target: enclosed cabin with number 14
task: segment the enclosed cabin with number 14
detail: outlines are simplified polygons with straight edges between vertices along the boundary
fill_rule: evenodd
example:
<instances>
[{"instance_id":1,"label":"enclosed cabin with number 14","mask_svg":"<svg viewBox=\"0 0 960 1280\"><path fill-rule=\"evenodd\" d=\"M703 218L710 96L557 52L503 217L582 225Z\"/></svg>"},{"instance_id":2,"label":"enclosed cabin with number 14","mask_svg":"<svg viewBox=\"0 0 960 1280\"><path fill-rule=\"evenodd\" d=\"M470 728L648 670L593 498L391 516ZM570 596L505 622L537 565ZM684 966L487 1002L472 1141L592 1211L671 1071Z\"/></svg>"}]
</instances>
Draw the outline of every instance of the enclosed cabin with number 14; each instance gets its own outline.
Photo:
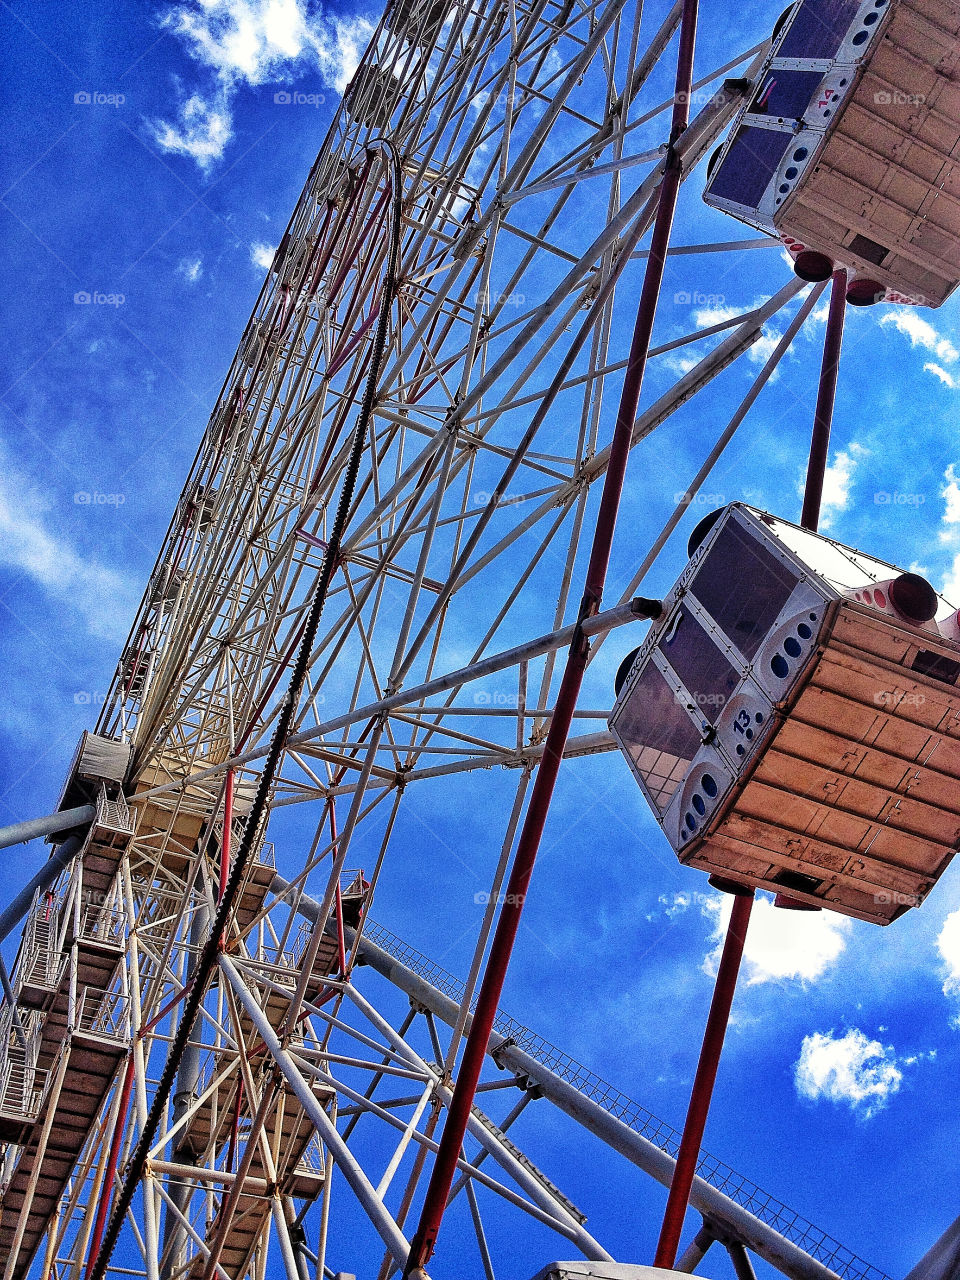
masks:
<instances>
[{"instance_id":1,"label":"enclosed cabin with number 14","mask_svg":"<svg viewBox=\"0 0 960 1280\"><path fill-rule=\"evenodd\" d=\"M960 280L960 0L802 0L785 11L774 32L772 48L727 139L710 160L705 202L781 239L795 260L796 273L806 280L825 280L841 266L849 271L848 301L861 306L882 300L939 307Z\"/></svg>"}]
</instances>

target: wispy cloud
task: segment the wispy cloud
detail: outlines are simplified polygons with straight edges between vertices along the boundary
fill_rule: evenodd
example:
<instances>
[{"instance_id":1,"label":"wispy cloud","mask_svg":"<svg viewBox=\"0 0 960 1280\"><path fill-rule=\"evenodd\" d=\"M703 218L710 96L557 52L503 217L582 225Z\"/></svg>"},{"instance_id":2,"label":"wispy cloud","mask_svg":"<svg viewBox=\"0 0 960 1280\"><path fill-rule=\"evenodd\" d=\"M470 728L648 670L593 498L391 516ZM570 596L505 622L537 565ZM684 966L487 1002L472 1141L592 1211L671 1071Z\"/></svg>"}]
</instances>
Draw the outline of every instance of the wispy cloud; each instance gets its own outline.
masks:
<instances>
[{"instance_id":1,"label":"wispy cloud","mask_svg":"<svg viewBox=\"0 0 960 1280\"><path fill-rule=\"evenodd\" d=\"M250 245L250 260L253 265L264 270L269 269L272 264L275 255L276 247L262 242L256 242Z\"/></svg>"},{"instance_id":2,"label":"wispy cloud","mask_svg":"<svg viewBox=\"0 0 960 1280\"><path fill-rule=\"evenodd\" d=\"M201 257L190 258L184 257L178 264L177 269L178 273L186 279L188 283L195 283L202 276L203 265Z\"/></svg>"},{"instance_id":3,"label":"wispy cloud","mask_svg":"<svg viewBox=\"0 0 960 1280\"><path fill-rule=\"evenodd\" d=\"M857 467L868 454L868 450L856 442L851 442L847 449L839 451L825 470L821 512L820 527L824 529L829 528L835 515L846 510L849 504L851 487Z\"/></svg>"},{"instance_id":4,"label":"wispy cloud","mask_svg":"<svg viewBox=\"0 0 960 1280\"><path fill-rule=\"evenodd\" d=\"M186 156L194 160L202 169L206 169L221 156L232 135L232 124L227 95L221 91L208 100L197 94L192 94L180 105L177 122L161 121L150 122L149 127L157 144L165 151Z\"/></svg>"},{"instance_id":5,"label":"wispy cloud","mask_svg":"<svg viewBox=\"0 0 960 1280\"><path fill-rule=\"evenodd\" d=\"M924 364L924 371L935 377L945 386L954 388L960 384L955 376L942 366L957 363L960 358L960 352L950 339L940 334L934 326L914 309L904 307L891 310L884 314L880 321L881 326L891 328L908 338L912 347L921 349L936 357L936 361L929 361Z\"/></svg>"},{"instance_id":6,"label":"wispy cloud","mask_svg":"<svg viewBox=\"0 0 960 1280\"><path fill-rule=\"evenodd\" d=\"M163 24L181 40L190 56L213 77L212 87L191 91L179 108L176 119L147 122L155 141L166 151L191 157L204 170L221 157L232 135L232 109L235 96L242 86L257 86L273 80L284 83L314 68L324 85L342 93L353 74L374 29L373 23L362 17L327 16L311 10L306 0L186 0L169 8Z\"/></svg>"},{"instance_id":7,"label":"wispy cloud","mask_svg":"<svg viewBox=\"0 0 960 1280\"><path fill-rule=\"evenodd\" d=\"M744 961L747 985L754 985L774 981L797 981L810 984L823 977L843 953L852 928L850 920L830 912L815 914L792 912L776 908L768 897L760 896L755 903L744 951ZM733 898L728 895L703 895L700 899L701 910L714 926L710 940L712 948L703 961L703 969L712 976L716 973L732 907Z\"/></svg>"},{"instance_id":8,"label":"wispy cloud","mask_svg":"<svg viewBox=\"0 0 960 1280\"><path fill-rule=\"evenodd\" d=\"M125 637L139 592L131 581L107 566L79 551L57 527L50 504L35 490L26 477L16 472L0 450L0 564L23 573L50 599L66 606L83 618L90 633L100 638L116 642Z\"/></svg>"},{"instance_id":9,"label":"wispy cloud","mask_svg":"<svg viewBox=\"0 0 960 1280\"><path fill-rule=\"evenodd\" d=\"M865 447L855 441L836 454L825 469L820 518L820 528L824 530L830 527L835 516L848 508L850 500L852 486L858 466L870 453ZM805 473L800 474L797 484L797 493L802 496L805 485Z\"/></svg>"},{"instance_id":10,"label":"wispy cloud","mask_svg":"<svg viewBox=\"0 0 960 1280\"><path fill-rule=\"evenodd\" d=\"M719 303L702 307L694 312L694 318L697 329L708 328L732 319L762 305L768 299L758 298L748 306L735 306ZM781 330L770 324L764 326L759 336L748 351L748 358L751 362L759 364L765 363L775 349L782 336Z\"/></svg>"},{"instance_id":11,"label":"wispy cloud","mask_svg":"<svg viewBox=\"0 0 960 1280\"><path fill-rule=\"evenodd\" d=\"M914 1064L927 1055L898 1058L892 1046L885 1046L878 1040L871 1040L859 1028L851 1028L839 1037L834 1031L813 1033L804 1037L799 1058L794 1067L795 1086L798 1095L811 1101L827 1100L836 1104L845 1104L868 1119L883 1108L900 1089L903 1079L903 1067Z\"/></svg>"},{"instance_id":12,"label":"wispy cloud","mask_svg":"<svg viewBox=\"0 0 960 1280\"><path fill-rule=\"evenodd\" d=\"M939 493L944 501L944 508L938 533L939 542L944 546L956 549L960 538L960 477L957 473L957 464L950 463L943 474L944 484ZM960 605L960 551L955 551L954 558L945 573L939 589L946 600L955 605Z\"/></svg>"},{"instance_id":13,"label":"wispy cloud","mask_svg":"<svg viewBox=\"0 0 960 1280\"><path fill-rule=\"evenodd\" d=\"M935 362L928 362L924 364L924 371L933 374L946 386L954 390L960 384L955 377Z\"/></svg>"},{"instance_id":14,"label":"wispy cloud","mask_svg":"<svg viewBox=\"0 0 960 1280\"><path fill-rule=\"evenodd\" d=\"M936 945L942 964L944 994L951 998L960 999L960 908L947 916L936 941ZM954 1019L954 1025L960 1028L960 1012Z\"/></svg>"}]
</instances>

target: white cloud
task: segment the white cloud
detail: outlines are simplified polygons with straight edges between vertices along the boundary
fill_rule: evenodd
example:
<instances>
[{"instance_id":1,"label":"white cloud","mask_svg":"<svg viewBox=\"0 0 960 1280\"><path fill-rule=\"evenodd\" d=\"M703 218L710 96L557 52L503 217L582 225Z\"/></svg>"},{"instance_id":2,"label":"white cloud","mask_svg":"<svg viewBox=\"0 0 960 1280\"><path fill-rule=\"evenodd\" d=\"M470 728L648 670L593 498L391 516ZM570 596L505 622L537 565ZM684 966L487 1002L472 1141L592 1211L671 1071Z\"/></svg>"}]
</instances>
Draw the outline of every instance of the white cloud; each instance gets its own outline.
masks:
<instances>
[{"instance_id":1,"label":"white cloud","mask_svg":"<svg viewBox=\"0 0 960 1280\"><path fill-rule=\"evenodd\" d=\"M956 475L955 464L949 464L944 473L945 486L940 492L945 501L945 509L942 519L944 524L951 525L960 524L960 478Z\"/></svg>"},{"instance_id":2,"label":"white cloud","mask_svg":"<svg viewBox=\"0 0 960 1280\"><path fill-rule=\"evenodd\" d=\"M942 545L956 547L960 533L960 478L957 474L957 464L949 464L944 473L945 484L939 492L945 503L939 533L939 540ZM956 606L960 606L960 553L958 552L947 570L939 590L946 600Z\"/></svg>"},{"instance_id":3,"label":"white cloud","mask_svg":"<svg viewBox=\"0 0 960 1280\"><path fill-rule=\"evenodd\" d=\"M659 895L658 903L663 909L663 913L671 920L684 913L695 903L702 900L702 895L679 892L672 895Z\"/></svg>"},{"instance_id":4,"label":"white cloud","mask_svg":"<svg viewBox=\"0 0 960 1280\"><path fill-rule=\"evenodd\" d=\"M924 371L931 373L939 379L947 388L956 389L959 384L955 377L939 365L934 362L928 362L923 365Z\"/></svg>"},{"instance_id":5,"label":"white cloud","mask_svg":"<svg viewBox=\"0 0 960 1280\"><path fill-rule=\"evenodd\" d=\"M373 23L362 17L325 16L312 10L308 0L185 0L169 9L164 24L182 41L191 57L214 76L216 88L212 95L192 94L181 109L179 123L152 122L150 128L161 148L193 157L204 169L221 156L232 133L231 109L233 98L242 85L259 86L272 79L284 83L314 68L325 85L343 93L375 28Z\"/></svg>"},{"instance_id":6,"label":"white cloud","mask_svg":"<svg viewBox=\"0 0 960 1280\"><path fill-rule=\"evenodd\" d=\"M679 377L686 375L699 363L699 359L695 354L669 353L663 357L663 362L666 368Z\"/></svg>"},{"instance_id":7,"label":"white cloud","mask_svg":"<svg viewBox=\"0 0 960 1280\"><path fill-rule=\"evenodd\" d=\"M333 17L332 21L332 31L327 39L318 41L315 45L314 50L321 75L326 83L342 94L357 68L363 53L374 31L374 25L363 17L345 18Z\"/></svg>"},{"instance_id":8,"label":"white cloud","mask_svg":"<svg viewBox=\"0 0 960 1280\"><path fill-rule=\"evenodd\" d=\"M199 4L189 3L177 5L168 16L166 22L185 42L195 60L214 69L222 79L244 80L253 85L262 83L289 61L299 58L310 41L308 21L304 6L297 0L199 0Z\"/></svg>"},{"instance_id":9,"label":"white cloud","mask_svg":"<svg viewBox=\"0 0 960 1280\"><path fill-rule=\"evenodd\" d=\"M960 553L958 553L943 578L940 588L940 593L948 603L960 608Z\"/></svg>"},{"instance_id":10,"label":"white cloud","mask_svg":"<svg viewBox=\"0 0 960 1280\"><path fill-rule=\"evenodd\" d=\"M912 347L919 347L936 356L941 363L948 364L955 363L960 357L960 353L949 339L941 336L932 324L911 308L895 308L884 315L880 321L881 326L891 326L909 339Z\"/></svg>"},{"instance_id":11,"label":"white cloud","mask_svg":"<svg viewBox=\"0 0 960 1280\"><path fill-rule=\"evenodd\" d=\"M52 599L79 612L93 635L115 642L125 637L138 595L134 585L112 569L79 552L51 526L50 504L34 491L27 478L12 470L6 458L0 454L0 562L25 574ZM78 505L89 512L92 508L81 500ZM115 517L117 506L108 508Z\"/></svg>"},{"instance_id":12,"label":"white cloud","mask_svg":"<svg viewBox=\"0 0 960 1280\"><path fill-rule=\"evenodd\" d=\"M221 92L209 101L197 94L192 94L180 108L177 124L166 121L150 121L148 126L157 144L165 151L190 157L204 170L220 157L232 134L232 123L226 95Z\"/></svg>"},{"instance_id":13,"label":"white cloud","mask_svg":"<svg viewBox=\"0 0 960 1280\"><path fill-rule=\"evenodd\" d=\"M876 1040L871 1040L859 1029L851 1028L840 1037L832 1032L817 1032L804 1037L799 1058L795 1065L795 1086L799 1096L815 1101L825 1099L837 1104L846 1103L853 1110L861 1109L867 1119L884 1107L892 1096L900 1089L903 1077L901 1066L916 1063L917 1058L898 1060L892 1046L885 1046Z\"/></svg>"},{"instance_id":14,"label":"white cloud","mask_svg":"<svg viewBox=\"0 0 960 1280\"><path fill-rule=\"evenodd\" d=\"M850 500L850 492L856 469L860 462L870 454L865 447L854 441L847 448L836 453L825 471L821 507L820 529L825 530L829 528L835 515L846 510ZM805 478L803 474L798 481L798 494L803 495L805 484Z\"/></svg>"},{"instance_id":15,"label":"white cloud","mask_svg":"<svg viewBox=\"0 0 960 1280\"><path fill-rule=\"evenodd\" d=\"M276 251L276 247L262 242L256 242L250 245L250 258L253 265L259 268L266 270L271 267Z\"/></svg>"},{"instance_id":16,"label":"white cloud","mask_svg":"<svg viewBox=\"0 0 960 1280\"><path fill-rule=\"evenodd\" d=\"M935 944L942 960L944 977L943 990L946 996L960 998L960 908L947 916Z\"/></svg>"},{"instance_id":17,"label":"white cloud","mask_svg":"<svg viewBox=\"0 0 960 1280\"><path fill-rule=\"evenodd\" d=\"M777 981L795 980L806 983L822 978L844 951L852 926L849 919L828 911L817 913L795 912L775 907L768 896L759 896L754 905L744 951L745 976L748 985ZM710 941L715 945L703 962L703 970L712 976L716 974L733 903L731 895L710 895L700 898L702 912L714 925Z\"/></svg>"},{"instance_id":18,"label":"white cloud","mask_svg":"<svg viewBox=\"0 0 960 1280\"><path fill-rule=\"evenodd\" d=\"M735 318L745 313L746 308L719 304L699 308L693 312L693 316L695 325L697 329L709 328Z\"/></svg>"},{"instance_id":19,"label":"white cloud","mask_svg":"<svg viewBox=\"0 0 960 1280\"><path fill-rule=\"evenodd\" d=\"M775 350L783 335L777 328L765 326L762 330L760 336L749 349L748 358L751 362L758 364L765 364ZM779 374L775 373L772 377L776 378Z\"/></svg>"},{"instance_id":20,"label":"white cloud","mask_svg":"<svg viewBox=\"0 0 960 1280\"><path fill-rule=\"evenodd\" d=\"M178 264L177 269L178 273L184 276L188 283L194 283L199 279L202 274L203 265L201 257L191 258L184 257Z\"/></svg>"}]
</instances>

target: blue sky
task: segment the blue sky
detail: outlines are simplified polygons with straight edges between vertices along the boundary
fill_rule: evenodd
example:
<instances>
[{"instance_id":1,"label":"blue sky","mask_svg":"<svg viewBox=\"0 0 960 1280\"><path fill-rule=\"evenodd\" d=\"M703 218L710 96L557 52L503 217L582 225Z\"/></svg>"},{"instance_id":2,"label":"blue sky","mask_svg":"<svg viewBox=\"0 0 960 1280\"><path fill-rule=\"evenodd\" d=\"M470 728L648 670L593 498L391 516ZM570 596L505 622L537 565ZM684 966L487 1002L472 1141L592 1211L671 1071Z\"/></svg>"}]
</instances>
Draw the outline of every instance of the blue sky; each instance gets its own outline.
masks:
<instances>
[{"instance_id":1,"label":"blue sky","mask_svg":"<svg viewBox=\"0 0 960 1280\"><path fill-rule=\"evenodd\" d=\"M81 728L91 726L214 398L277 243L374 16L371 8L260 0L99 3L39 9L20 1L0 6L6 60L0 292L0 615L3 624L0 822L50 811ZM886 931L827 915L793 917L759 906L705 1145L892 1276L901 1276L959 1212L960 1123L951 1099L960 1059L960 871L950 870L925 906ZM620 760L607 755L570 764L555 805L503 1006L677 1126L681 1124L711 988L710 974L724 907L698 874L678 867ZM934 312L889 308L849 313L825 503L825 522L834 536L905 567L917 567L960 603L959 303ZM375 916L453 972L466 972L473 895L486 886L514 779L483 776L456 795L434 783L408 795L396 839L418 857L392 861ZM706 486L702 510L741 497L796 519L824 320L820 308ZM609 594L625 582L777 337L772 328L755 352L634 452ZM571 1168L571 1130L537 1106L522 1119L545 1165L589 1212L591 1230L625 1260L650 1259L663 1195L588 1142L586 1167ZM790 278L778 250L672 260L665 284L657 334L667 339L766 297ZM704 2L698 67L717 65L764 36L781 5ZM682 244L751 234L701 205L696 175L685 188L674 238ZM689 516L649 577L647 594L667 591L682 566ZM42 861L43 847L7 853L0 892L12 893ZM646 403L684 370L680 357L651 368ZM504 1275L521 1280L545 1261L541 1238ZM294 865L300 820L286 814L278 827ZM603 670L609 673L629 645L612 639ZM493 1233L508 1241L512 1220L494 1218ZM234 38L214 40L214 19L224 19ZM293 89L303 101L277 104L275 94Z\"/></svg>"}]
</instances>

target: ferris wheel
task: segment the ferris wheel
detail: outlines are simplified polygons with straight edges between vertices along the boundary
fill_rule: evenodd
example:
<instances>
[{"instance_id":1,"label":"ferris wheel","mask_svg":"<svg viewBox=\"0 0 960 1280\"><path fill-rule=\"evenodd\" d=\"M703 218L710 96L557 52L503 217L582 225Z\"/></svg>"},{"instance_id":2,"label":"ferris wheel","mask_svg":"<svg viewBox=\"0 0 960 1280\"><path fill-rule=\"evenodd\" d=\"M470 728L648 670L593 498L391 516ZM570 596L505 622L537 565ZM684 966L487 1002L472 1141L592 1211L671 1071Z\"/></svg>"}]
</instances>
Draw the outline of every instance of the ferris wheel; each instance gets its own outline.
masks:
<instances>
[{"instance_id":1,"label":"ferris wheel","mask_svg":"<svg viewBox=\"0 0 960 1280\"><path fill-rule=\"evenodd\" d=\"M916 0L800 0L764 41L694 75L697 3L392 0L352 80L282 239L211 414L95 729L80 742L56 814L30 827L59 841L50 862L2 917L5 930L26 919L2 1014L0 1237L4 1280L97 1280L120 1275L169 1280L517 1276L512 1240L531 1232L543 1276L639 1279L654 1265L688 1271L723 1252L738 1277L753 1275L750 1255L796 1280L884 1280L836 1240L699 1149L755 887L772 889L785 909L829 907L883 924L924 901L960 840L955 815L938 811L936 786L954 778L948 718L960 716L958 616L922 579L816 532L846 304L940 305L960 277L958 225L939 138L955 107L935 76L960 39L960 5ZM680 860L703 867L736 901L687 1124L682 1135L499 1010L500 998L553 794L581 758L607 753L632 787L621 750ZM740 502L698 526L672 592L643 595L656 560L829 289L830 310L801 528ZM473 962L460 982L375 922L379 887L417 877L405 802L422 792L458 822L486 795L489 877L471 935ZM574 1151L585 1131L671 1190L656 1259L623 1255L624 1242L595 1237L573 1195L507 1135L523 1109L541 1097L568 1119ZM685 406L724 403L745 366L751 376L652 546L627 549L616 522L630 468L656 460L655 433ZM728 274L763 252L771 288L759 302L656 344L653 330L668 265L712 261ZM889 693L863 765L880 800L811 805L809 771L837 770L838 709L876 700ZM925 119L900 136L876 94L896 92L898 60L932 67ZM699 202L706 183L708 204L741 220L726 241L672 244L677 199ZM890 771L923 725L903 682L926 691L927 742L905 799ZM893 149L869 210L861 200L878 118ZM867 735L851 710L844 745Z\"/></svg>"}]
</instances>

